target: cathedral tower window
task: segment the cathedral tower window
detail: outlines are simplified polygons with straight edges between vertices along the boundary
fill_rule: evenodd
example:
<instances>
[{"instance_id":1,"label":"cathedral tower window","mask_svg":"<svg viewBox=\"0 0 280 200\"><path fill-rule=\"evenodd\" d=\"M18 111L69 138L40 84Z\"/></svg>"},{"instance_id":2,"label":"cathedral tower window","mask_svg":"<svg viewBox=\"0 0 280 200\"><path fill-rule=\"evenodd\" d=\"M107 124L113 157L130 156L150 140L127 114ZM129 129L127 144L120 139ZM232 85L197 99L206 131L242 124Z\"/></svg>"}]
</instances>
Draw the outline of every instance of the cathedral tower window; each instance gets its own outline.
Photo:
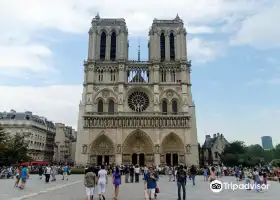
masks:
<instances>
[{"instance_id":1,"label":"cathedral tower window","mask_svg":"<svg viewBox=\"0 0 280 200\"><path fill-rule=\"evenodd\" d=\"M176 82L176 72L174 70L170 72L171 74L171 82Z\"/></svg>"},{"instance_id":2,"label":"cathedral tower window","mask_svg":"<svg viewBox=\"0 0 280 200\"><path fill-rule=\"evenodd\" d=\"M115 110L114 100L113 102L113 100L109 100L108 107L108 113L110 114L114 114Z\"/></svg>"},{"instance_id":3,"label":"cathedral tower window","mask_svg":"<svg viewBox=\"0 0 280 200\"><path fill-rule=\"evenodd\" d=\"M110 72L111 82L115 82L116 80L116 75L114 70L111 70Z\"/></svg>"},{"instance_id":4,"label":"cathedral tower window","mask_svg":"<svg viewBox=\"0 0 280 200\"><path fill-rule=\"evenodd\" d=\"M104 32L102 32L100 42L100 60L105 60L106 48L106 33Z\"/></svg>"},{"instance_id":5,"label":"cathedral tower window","mask_svg":"<svg viewBox=\"0 0 280 200\"><path fill-rule=\"evenodd\" d=\"M161 61L164 61L165 59L165 38L164 33L161 33L160 38L160 49Z\"/></svg>"},{"instance_id":6,"label":"cathedral tower window","mask_svg":"<svg viewBox=\"0 0 280 200\"><path fill-rule=\"evenodd\" d=\"M103 70L99 70L98 73L98 78L99 82L102 82L103 80Z\"/></svg>"},{"instance_id":7,"label":"cathedral tower window","mask_svg":"<svg viewBox=\"0 0 280 200\"><path fill-rule=\"evenodd\" d=\"M175 60L175 50L174 39L174 35L172 32L170 35L170 60L173 61Z\"/></svg>"},{"instance_id":8,"label":"cathedral tower window","mask_svg":"<svg viewBox=\"0 0 280 200\"><path fill-rule=\"evenodd\" d=\"M161 82L166 82L166 71L163 69L161 72Z\"/></svg>"},{"instance_id":9,"label":"cathedral tower window","mask_svg":"<svg viewBox=\"0 0 280 200\"><path fill-rule=\"evenodd\" d=\"M162 113L163 115L167 115L167 104L166 100L163 100L162 103Z\"/></svg>"},{"instance_id":10,"label":"cathedral tower window","mask_svg":"<svg viewBox=\"0 0 280 200\"><path fill-rule=\"evenodd\" d=\"M178 101L174 100L172 102L172 114L177 114L178 112L178 107L177 102Z\"/></svg>"},{"instance_id":11,"label":"cathedral tower window","mask_svg":"<svg viewBox=\"0 0 280 200\"><path fill-rule=\"evenodd\" d=\"M100 99L98 102L98 114L102 114L103 112L103 101Z\"/></svg>"},{"instance_id":12,"label":"cathedral tower window","mask_svg":"<svg viewBox=\"0 0 280 200\"><path fill-rule=\"evenodd\" d=\"M111 36L111 41L110 56L110 60L115 61L116 59L116 34L114 31Z\"/></svg>"}]
</instances>

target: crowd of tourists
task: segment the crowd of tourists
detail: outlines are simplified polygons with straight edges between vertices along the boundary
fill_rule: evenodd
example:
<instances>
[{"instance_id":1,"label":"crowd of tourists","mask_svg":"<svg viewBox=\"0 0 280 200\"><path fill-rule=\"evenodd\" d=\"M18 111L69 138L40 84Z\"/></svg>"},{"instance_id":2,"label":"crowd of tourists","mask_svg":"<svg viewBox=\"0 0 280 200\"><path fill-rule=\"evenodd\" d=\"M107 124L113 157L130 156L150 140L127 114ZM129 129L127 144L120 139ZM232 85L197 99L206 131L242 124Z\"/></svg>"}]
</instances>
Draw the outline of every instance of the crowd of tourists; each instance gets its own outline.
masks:
<instances>
[{"instance_id":1,"label":"crowd of tourists","mask_svg":"<svg viewBox=\"0 0 280 200\"><path fill-rule=\"evenodd\" d=\"M268 177L273 177L280 182L280 171L275 170L275 168L271 168L266 166L262 167L258 166L251 168L245 168L240 166L232 167L227 167L222 165L212 166L206 166L203 168L197 168L194 166L179 165L181 166L152 166L126 165L117 166L111 165L93 165L85 168L84 184L88 200L92 200L96 189L100 200L106 200L105 193L106 184L108 184L108 176L112 175L112 183L114 186L114 199L117 200L119 195L119 191L122 180L122 176L124 176L124 183L139 183L142 179L144 183L144 195L147 200L151 200L156 199L160 192L160 188L157 186L161 175L167 175L170 182L176 182L178 190L178 200L186 200L186 186L188 178L194 187L196 184L196 175L203 175L205 181L211 182L224 176L235 176L236 181L244 181L248 185L252 180L255 185L267 184ZM31 171L37 171L39 175L39 179L43 179L44 176L45 183L54 182L60 170L63 180L68 180L68 176L71 172L70 166L66 165L61 166L53 165L47 165L45 166L14 166L4 167L0 169L1 174L5 174L6 178L11 178L15 177L15 182L14 187L17 188L24 189L27 181L28 181Z\"/></svg>"}]
</instances>

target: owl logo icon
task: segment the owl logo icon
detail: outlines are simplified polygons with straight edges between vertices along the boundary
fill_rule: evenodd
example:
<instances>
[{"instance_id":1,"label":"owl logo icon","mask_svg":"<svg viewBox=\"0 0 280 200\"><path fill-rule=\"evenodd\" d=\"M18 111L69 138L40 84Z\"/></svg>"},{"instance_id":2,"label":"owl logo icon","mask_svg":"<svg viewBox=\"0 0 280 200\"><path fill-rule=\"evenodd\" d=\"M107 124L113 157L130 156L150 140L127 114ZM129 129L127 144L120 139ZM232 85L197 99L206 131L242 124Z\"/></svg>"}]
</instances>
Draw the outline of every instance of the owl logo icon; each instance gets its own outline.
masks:
<instances>
[{"instance_id":1,"label":"owl logo icon","mask_svg":"<svg viewBox=\"0 0 280 200\"><path fill-rule=\"evenodd\" d=\"M223 187L223 186L222 182L218 180L215 180L211 182L210 185L210 190L215 193L218 193L222 191Z\"/></svg>"}]
</instances>

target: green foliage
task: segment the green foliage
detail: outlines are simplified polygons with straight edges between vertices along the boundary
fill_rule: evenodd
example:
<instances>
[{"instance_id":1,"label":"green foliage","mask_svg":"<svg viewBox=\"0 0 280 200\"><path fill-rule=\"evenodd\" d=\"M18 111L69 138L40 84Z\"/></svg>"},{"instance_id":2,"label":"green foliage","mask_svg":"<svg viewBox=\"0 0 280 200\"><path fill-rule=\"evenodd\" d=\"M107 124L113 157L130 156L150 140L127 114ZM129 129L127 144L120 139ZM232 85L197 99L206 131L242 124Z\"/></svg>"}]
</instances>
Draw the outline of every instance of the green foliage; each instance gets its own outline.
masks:
<instances>
[{"instance_id":1,"label":"green foliage","mask_svg":"<svg viewBox=\"0 0 280 200\"><path fill-rule=\"evenodd\" d=\"M31 160L29 156L27 154L28 149L28 145L24 140L24 136L23 136L19 134L11 135L7 134L1 126L0 128L0 164L5 165L14 164L18 162L30 161Z\"/></svg>"},{"instance_id":2,"label":"green foliage","mask_svg":"<svg viewBox=\"0 0 280 200\"><path fill-rule=\"evenodd\" d=\"M269 150L265 150L258 144L247 146L246 146L244 142L240 141L234 141L226 146L223 152L220 156L223 164L230 166L242 165L243 166L253 166L260 163L263 164L267 164L273 160L274 159L280 158L280 144L275 146L277 147L274 149Z\"/></svg>"}]
</instances>

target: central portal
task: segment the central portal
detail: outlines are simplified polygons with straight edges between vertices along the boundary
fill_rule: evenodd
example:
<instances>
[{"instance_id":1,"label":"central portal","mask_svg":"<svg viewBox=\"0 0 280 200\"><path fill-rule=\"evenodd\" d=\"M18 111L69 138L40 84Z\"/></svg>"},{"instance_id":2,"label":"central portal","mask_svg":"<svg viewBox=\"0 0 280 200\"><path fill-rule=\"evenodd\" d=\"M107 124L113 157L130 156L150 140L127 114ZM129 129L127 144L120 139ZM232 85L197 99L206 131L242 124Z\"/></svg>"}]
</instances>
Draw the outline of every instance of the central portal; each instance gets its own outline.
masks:
<instances>
[{"instance_id":1,"label":"central portal","mask_svg":"<svg viewBox=\"0 0 280 200\"><path fill-rule=\"evenodd\" d=\"M154 148L153 143L149 136L144 132L140 130L135 130L127 136L123 144L123 163L128 164L137 164L141 166L154 164L153 153L154 155Z\"/></svg>"}]
</instances>

